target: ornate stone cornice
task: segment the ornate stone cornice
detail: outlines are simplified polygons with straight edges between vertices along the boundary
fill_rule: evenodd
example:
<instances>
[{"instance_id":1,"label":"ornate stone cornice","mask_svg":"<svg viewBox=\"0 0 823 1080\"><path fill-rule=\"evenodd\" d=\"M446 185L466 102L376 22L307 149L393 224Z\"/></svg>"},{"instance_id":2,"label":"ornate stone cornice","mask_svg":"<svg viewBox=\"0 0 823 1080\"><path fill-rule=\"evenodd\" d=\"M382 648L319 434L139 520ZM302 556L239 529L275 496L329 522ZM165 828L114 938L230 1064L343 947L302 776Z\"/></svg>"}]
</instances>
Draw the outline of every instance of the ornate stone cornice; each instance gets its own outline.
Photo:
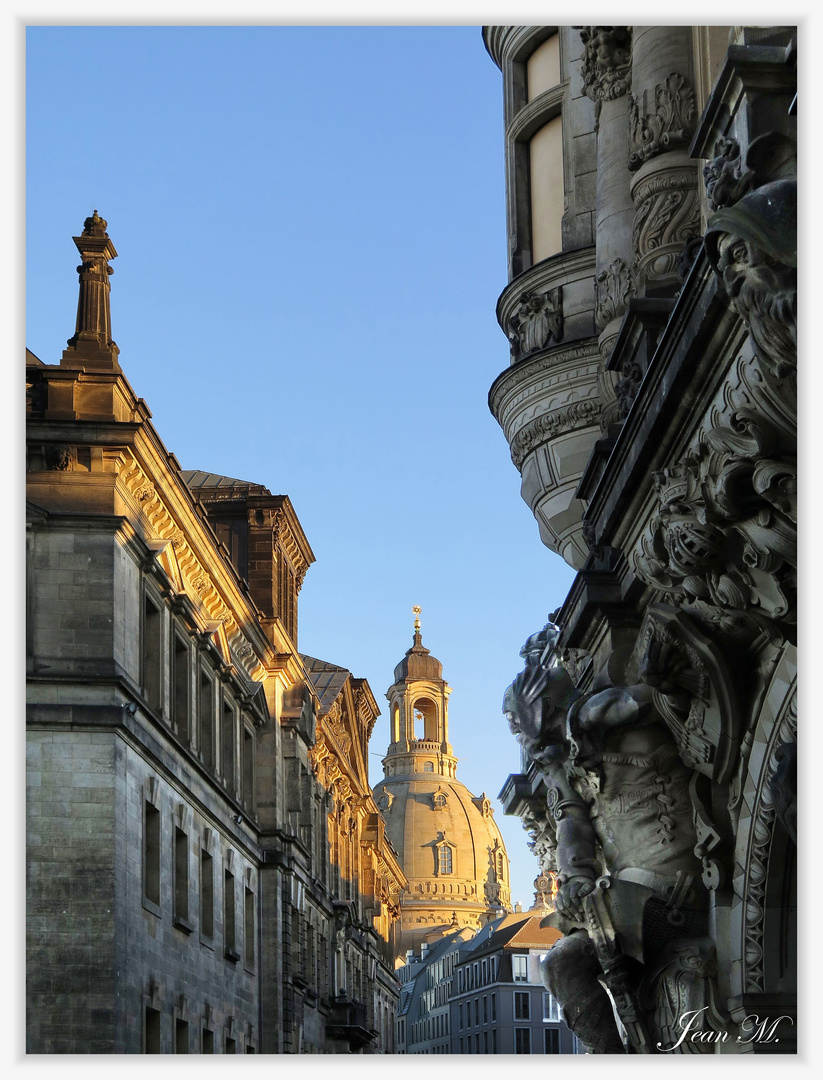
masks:
<instances>
[{"instance_id":1,"label":"ornate stone cornice","mask_svg":"<svg viewBox=\"0 0 823 1080\"><path fill-rule=\"evenodd\" d=\"M519 469L526 456L539 445L555 437L563 431L597 425L602 407L599 401L589 399L575 402L565 408L540 416L519 430L511 444L511 455L513 463Z\"/></svg>"},{"instance_id":2,"label":"ornate stone cornice","mask_svg":"<svg viewBox=\"0 0 823 1080\"><path fill-rule=\"evenodd\" d=\"M554 349L550 352L521 362L505 370L492 385L489 396L490 412L500 421L502 408L505 398L524 384L530 381L540 374L570 364L578 362L590 363L600 359L596 341L585 344L580 344Z\"/></svg>"},{"instance_id":3,"label":"ornate stone cornice","mask_svg":"<svg viewBox=\"0 0 823 1080\"><path fill-rule=\"evenodd\" d=\"M212 574L195 553L186 530L177 523L158 491L134 456L128 452L118 451L112 455L112 461L120 486L130 495L152 539L170 542L162 549L164 565L176 587L188 594L206 624L220 624L224 627L229 648L247 677L253 681L260 681L264 676L265 670L252 644L243 633L235 615L226 603L217 587Z\"/></svg>"}]
</instances>

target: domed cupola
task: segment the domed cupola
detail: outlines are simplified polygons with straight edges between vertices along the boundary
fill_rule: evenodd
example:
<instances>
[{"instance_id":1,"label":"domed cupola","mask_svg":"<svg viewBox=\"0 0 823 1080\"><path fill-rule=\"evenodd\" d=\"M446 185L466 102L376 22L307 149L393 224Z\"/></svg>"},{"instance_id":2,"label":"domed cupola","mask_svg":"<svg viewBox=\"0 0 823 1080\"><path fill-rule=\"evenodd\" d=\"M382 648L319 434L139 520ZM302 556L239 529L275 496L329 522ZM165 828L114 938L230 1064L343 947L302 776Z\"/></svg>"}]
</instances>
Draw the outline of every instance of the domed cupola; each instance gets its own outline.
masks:
<instances>
[{"instance_id":1,"label":"domed cupola","mask_svg":"<svg viewBox=\"0 0 823 1080\"><path fill-rule=\"evenodd\" d=\"M384 778L374 789L389 839L398 854L409 884L401 899L400 952L451 931L453 915L461 926L479 927L509 908L508 857L488 799L484 796L476 797L455 778L458 761L448 740L448 700L452 690L442 678L442 664L422 645L419 607L415 607L414 642L394 671L394 683L386 693L390 708L390 743L383 761Z\"/></svg>"}]
</instances>

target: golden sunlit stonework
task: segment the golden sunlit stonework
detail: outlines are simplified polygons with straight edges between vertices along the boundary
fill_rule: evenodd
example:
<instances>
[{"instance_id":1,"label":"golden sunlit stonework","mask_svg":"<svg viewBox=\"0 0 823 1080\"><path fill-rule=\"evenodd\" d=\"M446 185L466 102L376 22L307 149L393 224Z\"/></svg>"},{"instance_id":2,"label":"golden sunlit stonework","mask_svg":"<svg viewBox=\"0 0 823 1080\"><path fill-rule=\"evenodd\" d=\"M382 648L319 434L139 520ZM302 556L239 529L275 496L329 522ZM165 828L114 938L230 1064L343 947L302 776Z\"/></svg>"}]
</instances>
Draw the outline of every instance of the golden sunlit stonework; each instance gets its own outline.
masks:
<instances>
[{"instance_id":1,"label":"golden sunlit stonework","mask_svg":"<svg viewBox=\"0 0 823 1080\"><path fill-rule=\"evenodd\" d=\"M111 337L108 260L117 256L103 220L95 211L75 241L81 257L77 328L59 364L46 364L27 351L27 1052L35 1053L386 1053L394 1051L396 925L405 877L389 844L367 778L368 741L379 710L366 680L298 652L298 593L314 556L290 500L258 484L201 471L184 471L162 443L147 407L127 382Z\"/></svg>"},{"instance_id":2,"label":"golden sunlit stonework","mask_svg":"<svg viewBox=\"0 0 823 1080\"><path fill-rule=\"evenodd\" d=\"M375 788L374 796L384 818L387 837L397 852L409 885L400 898L400 951L404 953L462 927L479 928L510 910L509 859L489 800L484 793L475 797L456 777L458 760L448 739L448 701L451 689L442 677L442 664L423 645L417 607L413 644L395 669L393 685L388 689L390 744L383 762L384 778Z\"/></svg>"}]
</instances>

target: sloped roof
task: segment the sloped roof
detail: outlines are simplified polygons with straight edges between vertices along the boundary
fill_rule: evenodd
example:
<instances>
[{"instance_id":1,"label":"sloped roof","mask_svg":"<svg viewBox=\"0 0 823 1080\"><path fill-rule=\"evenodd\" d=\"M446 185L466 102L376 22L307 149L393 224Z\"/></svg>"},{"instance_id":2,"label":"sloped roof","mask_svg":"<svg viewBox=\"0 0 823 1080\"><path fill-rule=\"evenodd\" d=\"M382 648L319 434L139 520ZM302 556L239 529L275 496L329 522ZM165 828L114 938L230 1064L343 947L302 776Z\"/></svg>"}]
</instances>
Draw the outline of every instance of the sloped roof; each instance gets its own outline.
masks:
<instances>
[{"instance_id":1,"label":"sloped roof","mask_svg":"<svg viewBox=\"0 0 823 1080\"><path fill-rule=\"evenodd\" d=\"M236 489L239 493L272 494L265 486L257 483L197 470L183 470L180 474L184 481L190 489L216 489L226 492Z\"/></svg>"},{"instance_id":2,"label":"sloped roof","mask_svg":"<svg viewBox=\"0 0 823 1080\"><path fill-rule=\"evenodd\" d=\"M345 685L346 679L350 677L350 671L335 665L304 654L300 654L302 662L320 700L320 715L327 713Z\"/></svg>"},{"instance_id":3,"label":"sloped roof","mask_svg":"<svg viewBox=\"0 0 823 1080\"><path fill-rule=\"evenodd\" d=\"M505 946L507 948L550 948L563 934L554 927L541 927L542 915L532 915L529 919L519 924L514 935L510 937Z\"/></svg>"}]
</instances>

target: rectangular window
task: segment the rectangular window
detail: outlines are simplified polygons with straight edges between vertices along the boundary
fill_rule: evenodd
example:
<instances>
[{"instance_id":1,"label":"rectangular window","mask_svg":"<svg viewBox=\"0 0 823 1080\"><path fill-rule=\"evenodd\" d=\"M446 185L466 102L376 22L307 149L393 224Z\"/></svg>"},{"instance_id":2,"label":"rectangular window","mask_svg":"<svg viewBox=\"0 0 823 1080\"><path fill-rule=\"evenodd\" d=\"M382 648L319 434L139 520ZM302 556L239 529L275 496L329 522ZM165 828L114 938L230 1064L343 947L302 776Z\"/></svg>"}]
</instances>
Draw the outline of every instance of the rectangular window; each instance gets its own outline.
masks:
<instances>
[{"instance_id":1,"label":"rectangular window","mask_svg":"<svg viewBox=\"0 0 823 1080\"><path fill-rule=\"evenodd\" d=\"M176 633L174 637L173 668L172 674L173 682L173 716L178 736L184 743L188 744L190 740L189 707L189 651L184 641Z\"/></svg>"},{"instance_id":2,"label":"rectangular window","mask_svg":"<svg viewBox=\"0 0 823 1080\"><path fill-rule=\"evenodd\" d=\"M543 997L543 1017L544 1021L560 1021L560 1014L559 1004L554 998L552 994L548 992L544 992Z\"/></svg>"},{"instance_id":3,"label":"rectangular window","mask_svg":"<svg viewBox=\"0 0 823 1080\"><path fill-rule=\"evenodd\" d=\"M145 595L144 604L143 678L143 687L146 700L150 707L159 712L161 708L161 675L162 611L149 597Z\"/></svg>"},{"instance_id":4,"label":"rectangular window","mask_svg":"<svg viewBox=\"0 0 823 1080\"><path fill-rule=\"evenodd\" d=\"M233 793L235 786L235 718L234 710L229 702L224 701L222 712L221 735L221 769L224 782L227 789Z\"/></svg>"},{"instance_id":5,"label":"rectangular window","mask_svg":"<svg viewBox=\"0 0 823 1080\"><path fill-rule=\"evenodd\" d=\"M488 1031L484 1029L483 1036L483 1052L487 1054L489 1052L488 1037Z\"/></svg>"},{"instance_id":6,"label":"rectangular window","mask_svg":"<svg viewBox=\"0 0 823 1080\"><path fill-rule=\"evenodd\" d=\"M460 1036L459 1041L459 1053L463 1054L464 1052L464 1038Z\"/></svg>"},{"instance_id":7,"label":"rectangular window","mask_svg":"<svg viewBox=\"0 0 823 1080\"><path fill-rule=\"evenodd\" d=\"M463 1030L463 1004L459 1002L458 1009L458 1020L459 1030Z\"/></svg>"},{"instance_id":8,"label":"rectangular window","mask_svg":"<svg viewBox=\"0 0 823 1080\"><path fill-rule=\"evenodd\" d=\"M444 844L440 849L439 868L439 873L443 875L452 874L452 853L451 848Z\"/></svg>"},{"instance_id":9,"label":"rectangular window","mask_svg":"<svg viewBox=\"0 0 823 1080\"><path fill-rule=\"evenodd\" d=\"M160 1014L159 1010L146 1006L144 1012L144 1053L161 1053L161 1049Z\"/></svg>"},{"instance_id":10,"label":"rectangular window","mask_svg":"<svg viewBox=\"0 0 823 1080\"><path fill-rule=\"evenodd\" d=\"M489 1016L488 1011L488 997L484 996L483 999L483 1019L484 1023L488 1023Z\"/></svg>"},{"instance_id":11,"label":"rectangular window","mask_svg":"<svg viewBox=\"0 0 823 1080\"><path fill-rule=\"evenodd\" d=\"M481 1037L479 1031L475 1036L475 1053L481 1053L481 1045L480 1041Z\"/></svg>"},{"instance_id":12,"label":"rectangular window","mask_svg":"<svg viewBox=\"0 0 823 1080\"><path fill-rule=\"evenodd\" d=\"M252 733L243 723L242 728L243 735L242 756L242 799L245 806L249 809L253 809L254 799L254 738Z\"/></svg>"},{"instance_id":13,"label":"rectangular window","mask_svg":"<svg viewBox=\"0 0 823 1080\"><path fill-rule=\"evenodd\" d=\"M474 1011L475 1025L479 1027L480 1021L480 1003L479 999L474 999Z\"/></svg>"},{"instance_id":14,"label":"rectangular window","mask_svg":"<svg viewBox=\"0 0 823 1080\"><path fill-rule=\"evenodd\" d=\"M234 875L228 870L224 871L224 913L223 925L224 943L224 954L228 959L235 961L239 959L239 954L236 949L235 904L235 896Z\"/></svg>"},{"instance_id":15,"label":"rectangular window","mask_svg":"<svg viewBox=\"0 0 823 1080\"><path fill-rule=\"evenodd\" d=\"M528 957L524 954L513 954L512 959L512 965L513 981L527 981L528 976L527 965Z\"/></svg>"},{"instance_id":16,"label":"rectangular window","mask_svg":"<svg viewBox=\"0 0 823 1080\"><path fill-rule=\"evenodd\" d=\"M544 1028L544 1052L547 1054L560 1054L559 1032L558 1028Z\"/></svg>"},{"instance_id":17,"label":"rectangular window","mask_svg":"<svg viewBox=\"0 0 823 1080\"><path fill-rule=\"evenodd\" d=\"M528 1028L514 1028L515 1038L515 1054L531 1054L531 1030Z\"/></svg>"},{"instance_id":18,"label":"rectangular window","mask_svg":"<svg viewBox=\"0 0 823 1080\"><path fill-rule=\"evenodd\" d=\"M200 675L199 702L199 747L201 760L208 769L214 770L214 744L213 685L212 681L202 669Z\"/></svg>"},{"instance_id":19,"label":"rectangular window","mask_svg":"<svg viewBox=\"0 0 823 1080\"><path fill-rule=\"evenodd\" d=\"M189 1054L189 1025L187 1021L180 1019L175 1019L175 1043L174 1052L177 1054Z\"/></svg>"},{"instance_id":20,"label":"rectangular window","mask_svg":"<svg viewBox=\"0 0 823 1080\"><path fill-rule=\"evenodd\" d=\"M158 809L146 800L144 806L144 832L143 855L144 885L144 900L155 906L159 915L160 897L160 813Z\"/></svg>"},{"instance_id":21,"label":"rectangular window","mask_svg":"<svg viewBox=\"0 0 823 1080\"><path fill-rule=\"evenodd\" d=\"M214 1054L214 1032L210 1029L204 1028L202 1032L202 1054Z\"/></svg>"},{"instance_id":22,"label":"rectangular window","mask_svg":"<svg viewBox=\"0 0 823 1080\"><path fill-rule=\"evenodd\" d=\"M188 835L175 825L174 834L173 893L174 897L173 919L176 926L189 932L192 928L189 922L189 862Z\"/></svg>"},{"instance_id":23,"label":"rectangular window","mask_svg":"<svg viewBox=\"0 0 823 1080\"><path fill-rule=\"evenodd\" d=\"M495 1054L498 1052L498 1046L497 1029L493 1027L491 1031L492 1037L492 1053Z\"/></svg>"},{"instance_id":24,"label":"rectangular window","mask_svg":"<svg viewBox=\"0 0 823 1080\"><path fill-rule=\"evenodd\" d=\"M497 1018L496 1003L496 993L491 993L491 1018L492 1022L495 1022Z\"/></svg>"},{"instance_id":25,"label":"rectangular window","mask_svg":"<svg viewBox=\"0 0 823 1080\"><path fill-rule=\"evenodd\" d=\"M528 992L515 992L514 997L514 1020L530 1020L530 996Z\"/></svg>"},{"instance_id":26,"label":"rectangular window","mask_svg":"<svg viewBox=\"0 0 823 1080\"><path fill-rule=\"evenodd\" d=\"M201 937L209 940L213 939L214 933L214 875L213 858L205 849L201 849L200 864L200 927Z\"/></svg>"},{"instance_id":27,"label":"rectangular window","mask_svg":"<svg viewBox=\"0 0 823 1080\"><path fill-rule=\"evenodd\" d=\"M245 967L250 970L254 970L255 954L255 938L254 929L255 925L254 910L254 895L251 889L244 887L244 959Z\"/></svg>"},{"instance_id":28,"label":"rectangular window","mask_svg":"<svg viewBox=\"0 0 823 1080\"><path fill-rule=\"evenodd\" d=\"M236 1054L236 1040L232 1038L227 1035L225 1038L225 1054Z\"/></svg>"}]
</instances>

